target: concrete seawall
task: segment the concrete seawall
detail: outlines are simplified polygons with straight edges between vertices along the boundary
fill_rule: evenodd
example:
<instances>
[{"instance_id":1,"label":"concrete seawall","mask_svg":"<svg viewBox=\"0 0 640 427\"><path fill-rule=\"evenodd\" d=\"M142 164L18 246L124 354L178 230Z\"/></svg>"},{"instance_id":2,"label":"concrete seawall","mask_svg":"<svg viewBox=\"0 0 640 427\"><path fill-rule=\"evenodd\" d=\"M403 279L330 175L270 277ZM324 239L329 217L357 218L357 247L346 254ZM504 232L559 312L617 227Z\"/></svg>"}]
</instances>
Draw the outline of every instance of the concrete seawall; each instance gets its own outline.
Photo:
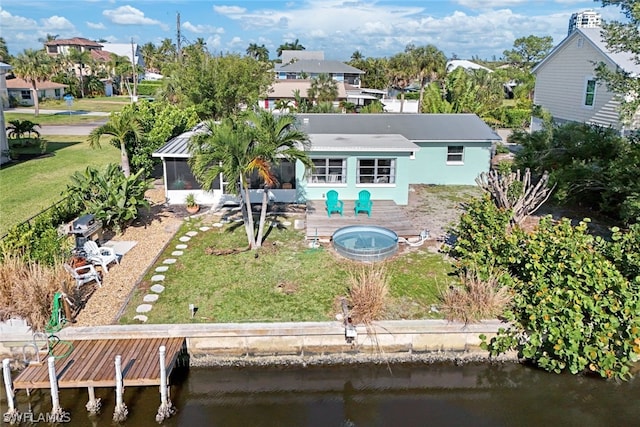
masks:
<instances>
[{"instance_id":1,"label":"concrete seawall","mask_svg":"<svg viewBox=\"0 0 640 427\"><path fill-rule=\"evenodd\" d=\"M480 348L480 333L492 338L506 324L496 320L488 320L472 324L468 324L438 320L376 321L371 327L357 326L355 339L348 343L343 324L339 322L200 324L137 325L112 325L96 327L67 327L55 334L63 340L175 337L184 337L192 365L220 364L221 360L273 358L296 359L372 361L381 354L396 359L413 358L421 354L430 359L435 354L440 354L443 359L469 357L475 360L488 358L488 353ZM11 346L14 354L17 346Z\"/></svg>"}]
</instances>

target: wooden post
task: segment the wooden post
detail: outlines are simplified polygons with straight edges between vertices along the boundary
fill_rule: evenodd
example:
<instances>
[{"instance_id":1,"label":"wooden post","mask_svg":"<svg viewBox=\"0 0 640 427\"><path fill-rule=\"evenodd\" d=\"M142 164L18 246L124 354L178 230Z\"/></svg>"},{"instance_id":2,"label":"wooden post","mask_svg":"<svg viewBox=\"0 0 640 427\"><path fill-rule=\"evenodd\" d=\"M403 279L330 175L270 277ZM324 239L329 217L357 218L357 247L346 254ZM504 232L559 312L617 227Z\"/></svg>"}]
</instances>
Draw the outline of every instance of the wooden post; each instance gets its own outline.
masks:
<instances>
[{"instance_id":1,"label":"wooden post","mask_svg":"<svg viewBox=\"0 0 640 427\"><path fill-rule=\"evenodd\" d=\"M115 360L116 387L116 405L113 417L113 421L118 422L123 422L126 418L128 414L128 410L126 406L123 401L123 381L121 363L121 355L116 355Z\"/></svg>"},{"instance_id":2,"label":"wooden post","mask_svg":"<svg viewBox=\"0 0 640 427\"><path fill-rule=\"evenodd\" d=\"M17 423L19 420L19 412L15 408L14 398L15 396L12 382L10 366L10 358L5 358L2 363L4 383L7 397L8 407L8 411L4 415L3 419L7 422L11 424Z\"/></svg>"},{"instance_id":3,"label":"wooden post","mask_svg":"<svg viewBox=\"0 0 640 427\"><path fill-rule=\"evenodd\" d=\"M91 414L98 414L100 410L101 406L101 400L100 398L96 399L95 395L95 391L94 387L90 386L88 389L89 400L86 405L86 407L87 411Z\"/></svg>"},{"instance_id":4,"label":"wooden post","mask_svg":"<svg viewBox=\"0 0 640 427\"><path fill-rule=\"evenodd\" d=\"M165 419L171 416L175 412L169 399L168 394L167 378L166 367L166 355L165 357L166 350L166 346L160 346L159 350L160 368L160 383L161 404L158 410L156 417L156 421L160 423Z\"/></svg>"},{"instance_id":5,"label":"wooden post","mask_svg":"<svg viewBox=\"0 0 640 427\"><path fill-rule=\"evenodd\" d=\"M60 407L59 398L58 383L55 368L55 357L51 356L48 359L48 370L51 390L52 408L51 414L54 419L57 419L57 417L61 417L63 414L62 408Z\"/></svg>"}]
</instances>

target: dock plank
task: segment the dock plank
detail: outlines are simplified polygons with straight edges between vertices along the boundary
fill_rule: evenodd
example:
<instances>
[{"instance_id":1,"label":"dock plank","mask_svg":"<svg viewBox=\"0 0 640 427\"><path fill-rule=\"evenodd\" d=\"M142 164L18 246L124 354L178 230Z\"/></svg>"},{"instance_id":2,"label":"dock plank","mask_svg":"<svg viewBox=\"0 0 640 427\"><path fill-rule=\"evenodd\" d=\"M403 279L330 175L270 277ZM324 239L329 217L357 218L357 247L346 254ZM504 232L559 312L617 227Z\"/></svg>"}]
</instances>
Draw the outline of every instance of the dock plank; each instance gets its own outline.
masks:
<instances>
[{"instance_id":1,"label":"dock plank","mask_svg":"<svg viewBox=\"0 0 640 427\"><path fill-rule=\"evenodd\" d=\"M59 388L100 387L115 387L115 372L114 361L116 355L121 354L123 370L129 363L133 364L124 377L125 386L144 386L160 384L158 348L163 344L166 348L167 374L172 371L184 343L184 338L126 339L98 340L81 340L73 341L73 350L67 357L59 359L55 362ZM50 388L47 363L37 365L31 365L24 369L13 381L14 388L21 389Z\"/></svg>"}]
</instances>

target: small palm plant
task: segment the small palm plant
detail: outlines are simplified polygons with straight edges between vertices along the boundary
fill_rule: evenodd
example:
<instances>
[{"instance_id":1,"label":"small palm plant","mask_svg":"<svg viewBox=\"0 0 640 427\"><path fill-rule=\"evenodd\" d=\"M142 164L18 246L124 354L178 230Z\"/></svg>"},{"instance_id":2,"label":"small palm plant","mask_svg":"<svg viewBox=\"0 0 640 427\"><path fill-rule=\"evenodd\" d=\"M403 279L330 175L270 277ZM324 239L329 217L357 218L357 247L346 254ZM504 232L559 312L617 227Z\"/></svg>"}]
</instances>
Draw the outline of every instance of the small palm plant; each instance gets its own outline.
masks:
<instances>
[{"instance_id":1,"label":"small palm plant","mask_svg":"<svg viewBox=\"0 0 640 427\"><path fill-rule=\"evenodd\" d=\"M186 196L185 201L188 213L194 213L198 212L199 208L199 206L196 200L195 195L194 193L190 193Z\"/></svg>"}]
</instances>

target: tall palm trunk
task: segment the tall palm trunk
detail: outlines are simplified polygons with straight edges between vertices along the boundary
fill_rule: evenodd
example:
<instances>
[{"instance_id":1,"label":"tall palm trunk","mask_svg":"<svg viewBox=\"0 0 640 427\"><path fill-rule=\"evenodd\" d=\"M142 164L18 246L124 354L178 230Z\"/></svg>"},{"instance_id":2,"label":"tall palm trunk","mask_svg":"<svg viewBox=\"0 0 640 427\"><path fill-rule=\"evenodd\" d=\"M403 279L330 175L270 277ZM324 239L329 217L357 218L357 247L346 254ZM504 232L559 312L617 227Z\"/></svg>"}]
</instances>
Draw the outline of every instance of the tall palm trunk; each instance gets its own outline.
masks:
<instances>
[{"instance_id":1,"label":"tall palm trunk","mask_svg":"<svg viewBox=\"0 0 640 427\"><path fill-rule=\"evenodd\" d=\"M263 192L262 202L261 209L257 239L256 244L257 247L261 247L263 236L264 227L266 220L266 215L268 204L268 187L264 187Z\"/></svg>"},{"instance_id":2,"label":"tall palm trunk","mask_svg":"<svg viewBox=\"0 0 640 427\"><path fill-rule=\"evenodd\" d=\"M125 177L129 177L130 175L130 167L128 155L124 142L120 142L121 156L121 166Z\"/></svg>"},{"instance_id":3,"label":"tall palm trunk","mask_svg":"<svg viewBox=\"0 0 640 427\"><path fill-rule=\"evenodd\" d=\"M244 181L244 177L240 177L241 186L244 191L244 200L242 212L243 212L245 228L250 247L252 250L256 248L256 244L253 218L253 214L251 206L249 190Z\"/></svg>"},{"instance_id":4,"label":"tall palm trunk","mask_svg":"<svg viewBox=\"0 0 640 427\"><path fill-rule=\"evenodd\" d=\"M84 88L83 71L83 65L84 64L80 63L80 69L79 67L80 77L80 85L81 97L84 98L85 98Z\"/></svg>"},{"instance_id":5,"label":"tall palm trunk","mask_svg":"<svg viewBox=\"0 0 640 427\"><path fill-rule=\"evenodd\" d=\"M36 80L32 80L32 88L31 90L34 103L34 116L38 117L39 113L39 101L37 88L37 84Z\"/></svg>"}]
</instances>

